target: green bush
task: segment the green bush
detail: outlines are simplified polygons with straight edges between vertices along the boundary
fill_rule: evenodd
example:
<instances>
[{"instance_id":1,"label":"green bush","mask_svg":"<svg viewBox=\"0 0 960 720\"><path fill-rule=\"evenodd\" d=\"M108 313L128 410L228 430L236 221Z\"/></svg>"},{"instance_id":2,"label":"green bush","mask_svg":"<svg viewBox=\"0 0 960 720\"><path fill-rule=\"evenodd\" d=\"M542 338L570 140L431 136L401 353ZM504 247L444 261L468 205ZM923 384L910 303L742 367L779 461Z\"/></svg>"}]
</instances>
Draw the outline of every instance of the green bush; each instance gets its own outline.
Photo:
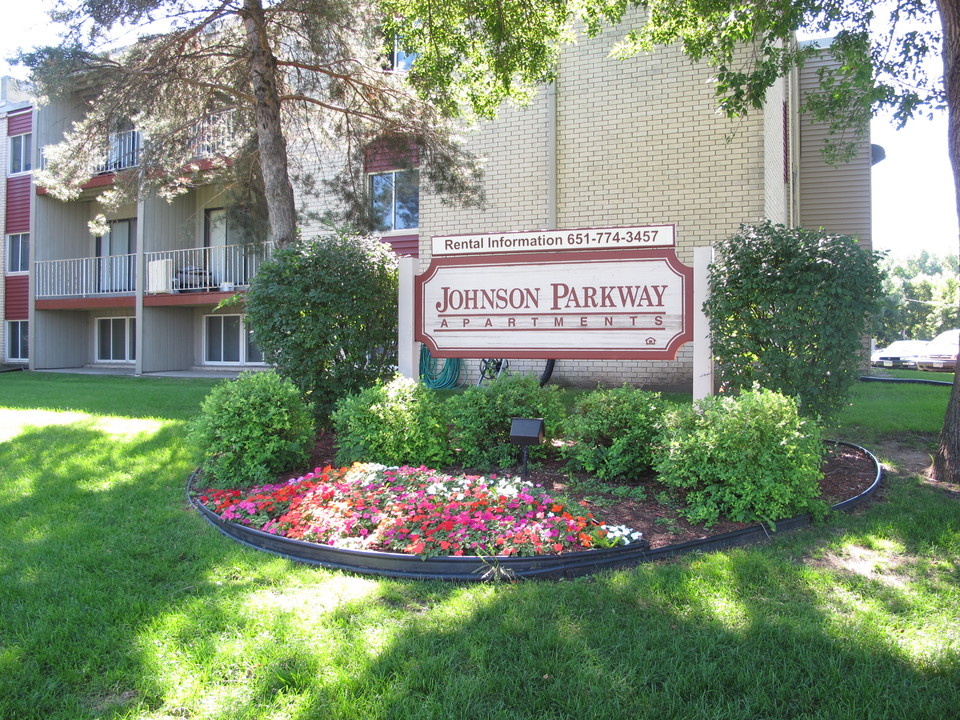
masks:
<instances>
[{"instance_id":1,"label":"green bush","mask_svg":"<svg viewBox=\"0 0 960 720\"><path fill-rule=\"evenodd\" d=\"M703 522L709 527L722 515L734 521L764 521L769 523L804 512L822 509L823 504L817 500L823 451L820 428L815 422L800 417L795 400L773 391L755 389L743 393L738 397L709 397L692 407L679 408L666 414L665 441L659 450L655 467L661 483L686 491L683 513L691 522Z\"/></svg>"},{"instance_id":2,"label":"green bush","mask_svg":"<svg viewBox=\"0 0 960 720\"><path fill-rule=\"evenodd\" d=\"M710 267L710 295L704 307L710 321L712 347L721 381L734 391L759 385L800 399L803 414L830 418L841 410L866 358L861 342L870 325L871 314L878 309L883 286L878 255L859 246L855 238L767 223L741 227L740 232L718 246L718 260Z\"/></svg>"},{"instance_id":3,"label":"green bush","mask_svg":"<svg viewBox=\"0 0 960 720\"><path fill-rule=\"evenodd\" d=\"M459 449L458 459L465 467L487 470L517 466L521 450L510 442L511 417L544 418L547 437L558 434L565 415L558 386L540 387L538 379L531 375L507 373L483 387L472 387L449 400L451 416L453 446ZM546 446L531 446L529 452L530 459L542 458L548 450Z\"/></svg>"},{"instance_id":4,"label":"green bush","mask_svg":"<svg viewBox=\"0 0 960 720\"><path fill-rule=\"evenodd\" d=\"M200 463L205 486L220 488L267 482L283 471L302 466L307 462L315 437L315 429L311 409L296 386L273 371L241 373L236 380L225 381L213 387L202 403L200 413L189 425L189 437L203 455Z\"/></svg>"},{"instance_id":5,"label":"green bush","mask_svg":"<svg viewBox=\"0 0 960 720\"><path fill-rule=\"evenodd\" d=\"M445 405L436 393L424 385L413 380L398 376L386 384L378 384L341 399L332 417L338 445L337 462L342 465L348 465L356 461L374 462L390 465L427 465L433 467L442 467L451 463L451 454L448 435L448 422Z\"/></svg>"},{"instance_id":6,"label":"green bush","mask_svg":"<svg viewBox=\"0 0 960 720\"><path fill-rule=\"evenodd\" d=\"M299 243L276 252L272 259L261 266L246 296L246 312L256 341L267 361L273 364L282 375L291 379L314 405L318 420L324 425L339 398L392 376L396 363L397 319L397 260L389 247L377 239L346 236L329 236Z\"/></svg>"},{"instance_id":7,"label":"green bush","mask_svg":"<svg viewBox=\"0 0 960 720\"><path fill-rule=\"evenodd\" d=\"M625 385L615 389L598 389L583 396L576 403L573 414L567 418L565 429L566 439L573 443L562 447L562 453L572 468L588 472L603 480L633 479L652 467L654 446L660 436L665 405L659 393L645 391Z\"/></svg>"}]
</instances>

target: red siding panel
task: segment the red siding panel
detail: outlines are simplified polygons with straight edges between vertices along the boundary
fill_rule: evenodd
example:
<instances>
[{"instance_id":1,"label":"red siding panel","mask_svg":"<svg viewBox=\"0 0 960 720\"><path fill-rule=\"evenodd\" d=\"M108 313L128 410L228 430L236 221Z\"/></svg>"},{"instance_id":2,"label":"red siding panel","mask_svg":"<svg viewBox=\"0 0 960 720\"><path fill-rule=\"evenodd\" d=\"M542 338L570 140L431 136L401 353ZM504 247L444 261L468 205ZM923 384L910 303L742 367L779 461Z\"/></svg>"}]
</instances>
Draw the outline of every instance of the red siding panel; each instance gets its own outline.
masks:
<instances>
[{"instance_id":1,"label":"red siding panel","mask_svg":"<svg viewBox=\"0 0 960 720\"><path fill-rule=\"evenodd\" d=\"M405 149L385 144L373 144L367 149L365 159L365 169L367 173L385 172L410 167L419 167L419 155L418 148L412 141Z\"/></svg>"},{"instance_id":2,"label":"red siding panel","mask_svg":"<svg viewBox=\"0 0 960 720\"><path fill-rule=\"evenodd\" d=\"M32 181L32 175L27 174L14 176L7 179L6 214L6 233L25 233L30 231L30 193Z\"/></svg>"},{"instance_id":3,"label":"red siding panel","mask_svg":"<svg viewBox=\"0 0 960 720\"><path fill-rule=\"evenodd\" d=\"M405 235L403 236L393 236L381 238L382 242L390 245L393 251L398 255L419 258L419 235Z\"/></svg>"},{"instance_id":4,"label":"red siding panel","mask_svg":"<svg viewBox=\"0 0 960 720\"><path fill-rule=\"evenodd\" d=\"M5 277L5 320L24 320L28 319L28 275L14 275Z\"/></svg>"},{"instance_id":5,"label":"red siding panel","mask_svg":"<svg viewBox=\"0 0 960 720\"><path fill-rule=\"evenodd\" d=\"M25 110L27 111L9 115L7 129L8 136L12 136L32 132L32 110Z\"/></svg>"}]
</instances>

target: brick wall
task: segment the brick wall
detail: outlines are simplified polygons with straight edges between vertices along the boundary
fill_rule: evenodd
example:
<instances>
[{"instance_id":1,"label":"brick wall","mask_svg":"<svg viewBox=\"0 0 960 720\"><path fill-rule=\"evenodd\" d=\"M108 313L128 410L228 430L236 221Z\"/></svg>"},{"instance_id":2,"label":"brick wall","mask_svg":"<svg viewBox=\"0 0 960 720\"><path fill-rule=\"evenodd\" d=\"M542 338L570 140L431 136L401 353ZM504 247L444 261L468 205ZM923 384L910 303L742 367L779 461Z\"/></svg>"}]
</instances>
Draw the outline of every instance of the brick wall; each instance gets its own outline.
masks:
<instances>
[{"instance_id":1,"label":"brick wall","mask_svg":"<svg viewBox=\"0 0 960 720\"><path fill-rule=\"evenodd\" d=\"M677 254L682 263L692 264L693 247L708 245L735 232L741 223L763 218L768 203L765 170L765 147L764 112L757 112L743 121L731 122L718 115L707 68L691 63L674 47L622 61L609 58L609 51L619 34L610 30L597 38L583 40L564 51L556 91L556 227L565 228L670 223L676 224ZM421 268L429 263L431 235L531 230L549 227L550 96L543 91L527 109L506 109L496 121L480 126L469 138L472 148L486 159L486 188L489 206L485 211L445 207L432 197L421 196ZM554 376L558 382L572 386L628 383L653 387L689 387L692 373L692 346L686 345L674 361L558 361ZM540 371L542 361L512 361L510 367ZM783 193L782 158L774 174L778 179L777 198ZM772 117L782 127L782 104ZM475 377L476 362L467 362L470 375Z\"/></svg>"}]
</instances>

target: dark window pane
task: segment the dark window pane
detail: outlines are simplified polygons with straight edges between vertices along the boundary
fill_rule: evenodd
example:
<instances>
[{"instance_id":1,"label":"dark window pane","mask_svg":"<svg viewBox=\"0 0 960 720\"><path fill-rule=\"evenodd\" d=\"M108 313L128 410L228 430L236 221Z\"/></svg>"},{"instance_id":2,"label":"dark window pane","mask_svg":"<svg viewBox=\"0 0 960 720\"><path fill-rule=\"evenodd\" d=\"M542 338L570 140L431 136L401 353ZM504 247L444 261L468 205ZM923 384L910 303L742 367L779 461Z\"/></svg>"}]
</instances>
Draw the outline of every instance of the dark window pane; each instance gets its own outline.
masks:
<instances>
[{"instance_id":1,"label":"dark window pane","mask_svg":"<svg viewBox=\"0 0 960 720\"><path fill-rule=\"evenodd\" d=\"M417 170L410 170L396 173L396 220L395 229L407 229L419 227L419 174Z\"/></svg>"},{"instance_id":2,"label":"dark window pane","mask_svg":"<svg viewBox=\"0 0 960 720\"><path fill-rule=\"evenodd\" d=\"M111 359L110 355L111 341L111 321L107 318L98 319L98 351L97 360L107 360Z\"/></svg>"},{"instance_id":3,"label":"dark window pane","mask_svg":"<svg viewBox=\"0 0 960 720\"><path fill-rule=\"evenodd\" d=\"M393 229L393 173L371 175L371 213L376 231L385 232Z\"/></svg>"},{"instance_id":4,"label":"dark window pane","mask_svg":"<svg viewBox=\"0 0 960 720\"><path fill-rule=\"evenodd\" d=\"M241 338L240 327L240 320L239 316L227 316L223 318L223 360L227 362L240 362L240 342Z\"/></svg>"},{"instance_id":5,"label":"dark window pane","mask_svg":"<svg viewBox=\"0 0 960 720\"><path fill-rule=\"evenodd\" d=\"M247 330L247 362L255 363L259 363L263 362L263 354L261 350L254 341L252 331Z\"/></svg>"},{"instance_id":6,"label":"dark window pane","mask_svg":"<svg viewBox=\"0 0 960 720\"><path fill-rule=\"evenodd\" d=\"M209 362L218 362L222 361L222 338L223 334L222 325L222 318L218 317L207 317L207 349L206 360Z\"/></svg>"},{"instance_id":7,"label":"dark window pane","mask_svg":"<svg viewBox=\"0 0 960 720\"><path fill-rule=\"evenodd\" d=\"M125 351L126 347L126 321L122 318L112 320L112 354L111 359L116 360L122 360L126 359Z\"/></svg>"},{"instance_id":8,"label":"dark window pane","mask_svg":"<svg viewBox=\"0 0 960 720\"><path fill-rule=\"evenodd\" d=\"M31 170L32 164L31 158L32 150L32 134L27 134L22 136L23 140L21 149L22 155L21 167L22 171L27 171Z\"/></svg>"}]
</instances>

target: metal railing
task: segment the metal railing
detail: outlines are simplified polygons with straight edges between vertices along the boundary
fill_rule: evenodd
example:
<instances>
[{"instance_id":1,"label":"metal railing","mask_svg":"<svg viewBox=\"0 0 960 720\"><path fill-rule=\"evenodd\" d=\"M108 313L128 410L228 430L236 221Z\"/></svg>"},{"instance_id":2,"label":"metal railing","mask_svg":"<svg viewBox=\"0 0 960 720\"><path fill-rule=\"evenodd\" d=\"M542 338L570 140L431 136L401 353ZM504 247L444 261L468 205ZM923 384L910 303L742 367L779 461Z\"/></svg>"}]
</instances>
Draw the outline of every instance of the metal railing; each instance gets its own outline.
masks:
<instances>
[{"instance_id":1,"label":"metal railing","mask_svg":"<svg viewBox=\"0 0 960 720\"><path fill-rule=\"evenodd\" d=\"M35 265L36 298L67 297L90 297L106 295L129 294L135 292L135 254L126 254L100 257L37 261Z\"/></svg>"},{"instance_id":2,"label":"metal railing","mask_svg":"<svg viewBox=\"0 0 960 720\"><path fill-rule=\"evenodd\" d=\"M115 172L121 170L138 166L140 161L141 135L136 129L109 134L109 142L110 146L106 160L95 169L97 173Z\"/></svg>"},{"instance_id":3,"label":"metal railing","mask_svg":"<svg viewBox=\"0 0 960 720\"><path fill-rule=\"evenodd\" d=\"M227 110L217 113L211 114L199 122L196 127L196 138L194 146L194 150L196 158L210 158L230 153L230 146L234 138L234 119L236 114L234 110Z\"/></svg>"},{"instance_id":4,"label":"metal railing","mask_svg":"<svg viewBox=\"0 0 960 720\"><path fill-rule=\"evenodd\" d=\"M259 268L260 264L272 254L272 243L240 244L145 253L147 272L147 285L144 291L151 293L199 291L217 289L230 290L246 287Z\"/></svg>"}]
</instances>

